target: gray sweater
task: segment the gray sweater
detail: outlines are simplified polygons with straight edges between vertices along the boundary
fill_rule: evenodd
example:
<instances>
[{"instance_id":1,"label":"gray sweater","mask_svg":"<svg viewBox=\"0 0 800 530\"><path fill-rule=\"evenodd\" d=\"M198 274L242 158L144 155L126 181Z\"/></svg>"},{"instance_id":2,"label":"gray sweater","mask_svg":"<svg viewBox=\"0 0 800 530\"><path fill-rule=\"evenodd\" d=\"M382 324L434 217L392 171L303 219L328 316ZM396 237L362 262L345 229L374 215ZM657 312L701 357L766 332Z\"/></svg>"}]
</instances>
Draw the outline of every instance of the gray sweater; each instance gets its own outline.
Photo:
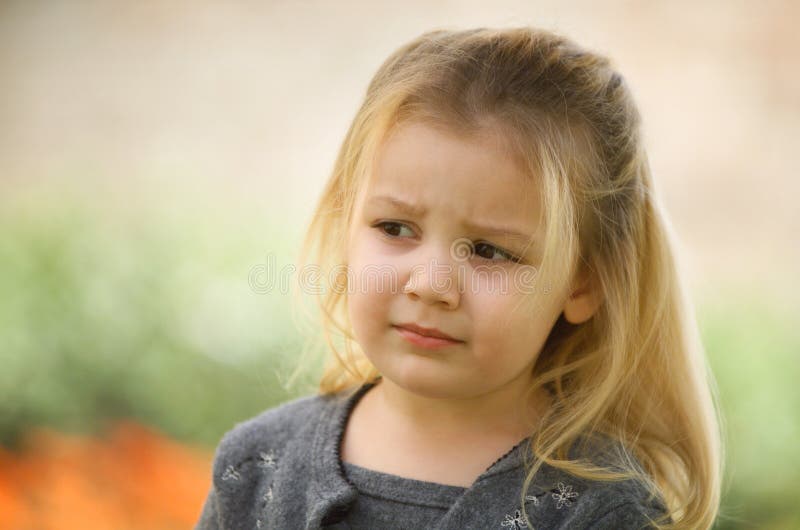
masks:
<instances>
[{"instance_id":1,"label":"gray sweater","mask_svg":"<svg viewBox=\"0 0 800 530\"><path fill-rule=\"evenodd\" d=\"M480 529L514 530L530 528L522 515L520 493L525 475L523 461L527 440L521 442L492 464L467 488L417 481L364 469L341 461L340 445L350 412L358 400L374 384L368 383L352 391L330 396L307 396L278 406L236 425L222 437L214 456L212 483L195 530L280 529L414 528L416 523L439 530ZM535 530L564 529L623 529L650 528L648 520L666 512L661 498L649 499L643 486L632 481L612 482L590 482L543 465L526 494L525 508Z\"/></svg>"}]
</instances>

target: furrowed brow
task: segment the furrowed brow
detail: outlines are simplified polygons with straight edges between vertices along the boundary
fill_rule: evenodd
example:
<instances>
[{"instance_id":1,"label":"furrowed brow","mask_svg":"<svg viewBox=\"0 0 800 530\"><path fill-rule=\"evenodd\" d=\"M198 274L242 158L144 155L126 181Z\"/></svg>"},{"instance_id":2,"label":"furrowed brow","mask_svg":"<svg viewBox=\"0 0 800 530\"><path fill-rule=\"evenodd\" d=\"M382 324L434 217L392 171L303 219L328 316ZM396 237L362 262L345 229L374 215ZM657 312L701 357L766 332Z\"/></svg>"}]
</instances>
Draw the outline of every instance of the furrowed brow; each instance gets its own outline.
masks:
<instances>
[{"instance_id":1,"label":"furrowed brow","mask_svg":"<svg viewBox=\"0 0 800 530\"><path fill-rule=\"evenodd\" d=\"M370 203L387 203L402 211L413 215L424 216L426 212L425 208L420 206L414 205L395 197L380 195L382 196L375 196L371 198Z\"/></svg>"},{"instance_id":2,"label":"furrowed brow","mask_svg":"<svg viewBox=\"0 0 800 530\"><path fill-rule=\"evenodd\" d=\"M484 234L491 237L502 237L516 242L527 243L531 240L531 236L523 231L502 227L466 221L462 223L464 227L471 231ZM391 196L379 195L371 198L370 203L382 203L390 205L405 213L421 217L424 216L427 211L425 207L419 206Z\"/></svg>"}]
</instances>

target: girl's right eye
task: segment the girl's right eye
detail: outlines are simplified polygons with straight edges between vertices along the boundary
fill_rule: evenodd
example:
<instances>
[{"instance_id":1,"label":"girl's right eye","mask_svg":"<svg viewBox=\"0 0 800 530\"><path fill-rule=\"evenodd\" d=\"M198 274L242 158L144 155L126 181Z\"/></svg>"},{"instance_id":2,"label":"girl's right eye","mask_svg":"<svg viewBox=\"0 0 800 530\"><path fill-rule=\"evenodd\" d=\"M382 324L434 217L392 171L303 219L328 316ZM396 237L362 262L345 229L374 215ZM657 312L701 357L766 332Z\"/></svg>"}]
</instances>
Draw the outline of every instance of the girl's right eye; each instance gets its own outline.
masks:
<instances>
[{"instance_id":1,"label":"girl's right eye","mask_svg":"<svg viewBox=\"0 0 800 530\"><path fill-rule=\"evenodd\" d=\"M379 229L382 234L392 238L400 237L399 231L401 233L403 228L409 228L408 225L403 224L403 223L387 221L388 222L380 222L374 225L374 227ZM414 236L413 231L411 231L411 236Z\"/></svg>"}]
</instances>

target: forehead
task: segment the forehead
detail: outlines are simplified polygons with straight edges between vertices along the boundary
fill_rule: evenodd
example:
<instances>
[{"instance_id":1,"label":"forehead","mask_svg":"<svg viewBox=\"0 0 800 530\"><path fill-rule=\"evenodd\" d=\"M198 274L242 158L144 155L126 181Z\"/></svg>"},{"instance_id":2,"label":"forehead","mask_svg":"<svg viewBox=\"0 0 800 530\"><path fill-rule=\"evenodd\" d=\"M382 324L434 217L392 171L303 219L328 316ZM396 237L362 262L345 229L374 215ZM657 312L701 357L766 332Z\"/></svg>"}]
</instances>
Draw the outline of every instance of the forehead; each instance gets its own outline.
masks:
<instances>
[{"instance_id":1,"label":"forehead","mask_svg":"<svg viewBox=\"0 0 800 530\"><path fill-rule=\"evenodd\" d=\"M363 203L371 204L371 198L390 196L423 209L446 209L453 215L466 220L490 220L495 224L506 221L519 227L521 222L529 228L538 219L539 207L538 184L533 177L522 170L519 160L512 152L505 138L493 128L471 135L457 135L443 128L416 122L399 125L387 138L377 152L371 177L362 189Z\"/></svg>"}]
</instances>

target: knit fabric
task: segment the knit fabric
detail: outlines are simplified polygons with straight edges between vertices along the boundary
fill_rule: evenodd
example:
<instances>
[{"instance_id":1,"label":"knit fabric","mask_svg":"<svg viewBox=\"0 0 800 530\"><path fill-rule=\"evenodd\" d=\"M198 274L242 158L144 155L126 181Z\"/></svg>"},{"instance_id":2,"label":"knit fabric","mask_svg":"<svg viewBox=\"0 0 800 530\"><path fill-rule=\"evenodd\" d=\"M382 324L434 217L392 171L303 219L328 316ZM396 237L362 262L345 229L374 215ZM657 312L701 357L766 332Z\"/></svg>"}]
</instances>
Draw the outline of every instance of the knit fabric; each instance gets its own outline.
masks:
<instances>
[{"instance_id":1,"label":"knit fabric","mask_svg":"<svg viewBox=\"0 0 800 530\"><path fill-rule=\"evenodd\" d=\"M521 442L495 461L467 488L418 481L365 469L341 461L340 450L346 424L353 406L375 383L368 383L351 391L327 396L316 395L300 398L268 410L251 419L237 424L223 436L215 452L211 487L194 530L291 529L431 528L436 530L485 529L514 530L531 528L523 517L520 496L525 475L523 461L528 440ZM649 519L661 515L666 509L659 498L649 499L644 487L635 481L591 482L544 465L527 491L524 508L535 530L564 529L621 529L650 528Z\"/></svg>"},{"instance_id":2,"label":"knit fabric","mask_svg":"<svg viewBox=\"0 0 800 530\"><path fill-rule=\"evenodd\" d=\"M434 528L456 501L468 488L441 484L401 477L361 467L347 462L343 462L346 479L356 487L358 494L355 504L348 512L344 521L353 528L390 528L398 530L417 530L423 528Z\"/></svg>"}]
</instances>

